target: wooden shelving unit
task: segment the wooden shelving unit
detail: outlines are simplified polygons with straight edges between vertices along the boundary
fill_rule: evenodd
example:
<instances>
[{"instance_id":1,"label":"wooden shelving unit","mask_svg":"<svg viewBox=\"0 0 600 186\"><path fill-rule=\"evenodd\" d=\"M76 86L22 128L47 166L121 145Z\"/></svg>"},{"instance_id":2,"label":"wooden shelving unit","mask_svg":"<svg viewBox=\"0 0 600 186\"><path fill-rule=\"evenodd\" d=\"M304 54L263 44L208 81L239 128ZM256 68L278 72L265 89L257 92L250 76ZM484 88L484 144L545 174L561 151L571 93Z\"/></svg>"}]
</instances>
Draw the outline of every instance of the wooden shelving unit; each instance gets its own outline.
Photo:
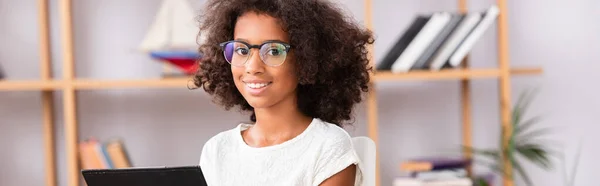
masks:
<instances>
[{"instance_id":1,"label":"wooden shelving unit","mask_svg":"<svg viewBox=\"0 0 600 186\"><path fill-rule=\"evenodd\" d=\"M24 81L0 81L0 91L40 91L42 95L44 139L45 153L46 186L56 186L55 142L54 129L53 91L63 91L63 105L65 138L66 146L68 186L79 186L80 171L77 153L78 135L78 125L76 115L76 90L83 90L138 88L187 88L191 79L187 77L131 80L107 80L79 79L75 77L74 68L71 4L71 0L59 0L62 50L64 58L62 80L53 80L51 71L48 11L48 0L38 0L39 10L41 69L41 79ZM510 103L511 99L510 90L510 79L512 75L533 75L542 73L542 68L511 68L509 64L506 0L497 0L497 4L500 10L498 21L498 67L485 69L469 69L468 57L464 60L462 69L452 69L437 71L412 71L407 73L397 74L389 72L376 72L372 74L371 91L367 97L367 122L368 136L379 144L378 131L377 90L375 86L378 82L420 80L424 81L437 80L461 80L461 90L463 126L463 143L471 146L471 122L470 79L495 78L499 80L499 97L502 128L510 132ZM365 25L373 31L372 16L372 0L364 0L366 20ZM458 0L459 12L467 12L467 0ZM377 159L377 185L380 186L379 157ZM513 186L512 180L504 179L504 186ZM373 60L373 46L369 46L370 56ZM511 170L510 164L506 163L504 169ZM504 136L503 144L507 145L507 136ZM465 152L465 156L470 157L469 153Z\"/></svg>"},{"instance_id":2,"label":"wooden shelving unit","mask_svg":"<svg viewBox=\"0 0 600 186\"><path fill-rule=\"evenodd\" d=\"M379 137L377 97L376 83L383 81L396 81L419 80L423 81L438 80L460 80L461 84L461 106L463 145L472 146L471 95L470 79L495 78L499 81L499 95L501 124L504 131L511 131L511 125L510 121L511 117L511 104L510 83L512 75L531 75L540 74L544 71L540 68L511 68L509 61L507 10L506 0L497 0L496 3L499 9L499 15L497 19L498 68L482 69L475 69L469 68L469 57L467 56L462 63L462 69L454 69L435 71L411 71L406 73L396 74L389 72L376 72L372 74L371 90L367 97L367 122L368 136L375 141L379 150ZM372 0L364 0L365 14L365 24L369 30L373 30ZM467 0L458 0L458 8L459 12L464 13L468 12ZM377 153L377 169L376 176L377 186L381 185L379 155ZM512 175L512 168L507 159L503 159L505 169L508 175ZM503 182L504 186L514 186L513 180L504 177ZM505 148L508 144L508 137L511 135L505 132L502 143ZM469 152L465 151L463 155L468 158L472 156ZM369 46L369 54L373 55L373 46ZM371 66L375 66L374 60L371 60ZM467 171L471 174L471 169Z\"/></svg>"},{"instance_id":3,"label":"wooden shelving unit","mask_svg":"<svg viewBox=\"0 0 600 186\"><path fill-rule=\"evenodd\" d=\"M80 79L73 81L73 85L75 90L94 89L105 89L128 88L186 88L189 83L190 85L191 78L181 77L183 78L154 79L127 80L90 80Z\"/></svg>"},{"instance_id":4,"label":"wooden shelving unit","mask_svg":"<svg viewBox=\"0 0 600 186\"><path fill-rule=\"evenodd\" d=\"M377 72L373 77L375 82L385 81L408 80L448 80L463 79L486 78L496 78L500 77L500 70L496 69L449 69L447 70L442 70L434 72L424 70L412 71L405 73L400 74L396 73L388 72ZM542 69L538 68L521 68L517 69L511 69L510 72L512 74L526 75L527 74L538 74L542 72Z\"/></svg>"},{"instance_id":5,"label":"wooden shelving unit","mask_svg":"<svg viewBox=\"0 0 600 186\"><path fill-rule=\"evenodd\" d=\"M59 90L63 87L61 86L63 85L61 81L43 80L11 80L9 81L0 81L0 91L44 91Z\"/></svg>"}]
</instances>

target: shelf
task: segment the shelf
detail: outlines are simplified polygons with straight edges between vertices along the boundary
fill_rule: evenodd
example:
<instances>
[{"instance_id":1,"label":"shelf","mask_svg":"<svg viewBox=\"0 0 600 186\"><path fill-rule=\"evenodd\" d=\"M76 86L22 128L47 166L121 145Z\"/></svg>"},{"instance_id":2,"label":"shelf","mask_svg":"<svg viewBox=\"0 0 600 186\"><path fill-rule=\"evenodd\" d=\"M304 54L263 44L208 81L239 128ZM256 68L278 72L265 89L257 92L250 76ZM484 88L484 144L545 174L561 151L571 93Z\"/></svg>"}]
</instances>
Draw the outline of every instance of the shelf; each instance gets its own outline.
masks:
<instances>
[{"instance_id":1,"label":"shelf","mask_svg":"<svg viewBox=\"0 0 600 186\"><path fill-rule=\"evenodd\" d=\"M62 81L51 80L47 81L37 80L0 80L0 91L31 91L50 90L54 90L61 89L63 84L62 85Z\"/></svg>"},{"instance_id":2,"label":"shelf","mask_svg":"<svg viewBox=\"0 0 600 186\"><path fill-rule=\"evenodd\" d=\"M500 73L499 69L445 69L440 71L418 70L412 71L405 73L393 73L389 71L384 71L376 72L374 76L374 81L399 80L439 80L462 79L489 78L499 77ZM511 74L520 75L526 75L541 74L543 69L539 68L516 68L511 70Z\"/></svg>"},{"instance_id":3,"label":"shelf","mask_svg":"<svg viewBox=\"0 0 600 186\"><path fill-rule=\"evenodd\" d=\"M178 88L187 89L188 84L193 85L189 81L193 80L189 77L172 77L174 78L154 79L126 80L92 80L80 79L74 80L73 85L77 90L88 89L104 89L127 88Z\"/></svg>"},{"instance_id":4,"label":"shelf","mask_svg":"<svg viewBox=\"0 0 600 186\"><path fill-rule=\"evenodd\" d=\"M541 67L539 68L515 68L511 70L511 74L514 75L538 75L543 73L543 69Z\"/></svg>"},{"instance_id":5,"label":"shelf","mask_svg":"<svg viewBox=\"0 0 600 186\"><path fill-rule=\"evenodd\" d=\"M0 91L16 91L49 90L58 90L67 85L71 85L77 90L104 89L131 88L186 88L191 84L191 77L171 77L167 78L148 79L130 80L104 80L82 79L77 79L69 84L60 80L42 81L20 81L14 80L0 81ZM499 69L447 69L449 70L432 71L422 70L416 71L412 71L405 73L394 73L387 71L381 71L376 73L374 77L374 81L399 80L438 80L486 78L493 78L501 76ZM518 75L525 75L542 74L542 68L516 68L511 70L511 74Z\"/></svg>"},{"instance_id":6,"label":"shelf","mask_svg":"<svg viewBox=\"0 0 600 186\"><path fill-rule=\"evenodd\" d=\"M188 84L193 85L190 81L193 80L189 77L177 77L175 78L153 79L125 80L101 80L79 79L74 80L71 84L64 81L58 80L43 81L39 80L31 80L27 81L21 80L10 80L0 81L0 91L31 91L54 90L59 90L68 85L72 85L76 90L95 89L129 88L187 88Z\"/></svg>"}]
</instances>

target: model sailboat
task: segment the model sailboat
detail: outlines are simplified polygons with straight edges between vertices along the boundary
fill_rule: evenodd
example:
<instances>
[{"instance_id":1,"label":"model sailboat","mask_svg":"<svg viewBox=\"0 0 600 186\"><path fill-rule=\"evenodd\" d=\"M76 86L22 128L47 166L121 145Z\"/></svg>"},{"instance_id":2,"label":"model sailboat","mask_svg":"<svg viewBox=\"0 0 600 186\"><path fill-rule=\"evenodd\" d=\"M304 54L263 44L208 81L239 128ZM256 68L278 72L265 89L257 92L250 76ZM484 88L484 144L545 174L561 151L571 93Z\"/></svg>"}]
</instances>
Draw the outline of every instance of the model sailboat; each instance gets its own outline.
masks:
<instances>
[{"instance_id":1,"label":"model sailboat","mask_svg":"<svg viewBox=\"0 0 600 186\"><path fill-rule=\"evenodd\" d=\"M198 46L197 37L199 32L199 28L196 23L194 11L187 0L163 0L157 15L144 39L140 45L140 49L149 53L152 58L166 62L173 65L186 74L192 74L197 70L199 60L202 56L197 50ZM200 38L200 43L204 40Z\"/></svg>"}]
</instances>

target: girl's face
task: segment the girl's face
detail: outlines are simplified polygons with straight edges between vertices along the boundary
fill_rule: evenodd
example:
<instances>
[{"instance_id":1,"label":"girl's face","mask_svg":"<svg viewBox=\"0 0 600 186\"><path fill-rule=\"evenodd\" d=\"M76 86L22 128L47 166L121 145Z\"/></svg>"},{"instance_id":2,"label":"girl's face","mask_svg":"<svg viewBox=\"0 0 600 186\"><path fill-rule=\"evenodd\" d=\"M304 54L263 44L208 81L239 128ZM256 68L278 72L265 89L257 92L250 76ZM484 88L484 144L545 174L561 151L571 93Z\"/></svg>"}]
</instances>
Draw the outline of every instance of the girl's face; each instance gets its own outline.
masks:
<instances>
[{"instance_id":1,"label":"girl's face","mask_svg":"<svg viewBox=\"0 0 600 186\"><path fill-rule=\"evenodd\" d=\"M236 87L250 105L256 109L263 108L267 108L283 102L296 104L296 95L297 79L294 66L295 61L292 53L289 49L289 39L288 35L281 27L273 17L263 14L259 14L252 12L248 12L239 17L234 29L234 40L243 42L232 42L225 45L225 55L232 64L231 69ZM251 46L261 46L255 48Z\"/></svg>"}]
</instances>

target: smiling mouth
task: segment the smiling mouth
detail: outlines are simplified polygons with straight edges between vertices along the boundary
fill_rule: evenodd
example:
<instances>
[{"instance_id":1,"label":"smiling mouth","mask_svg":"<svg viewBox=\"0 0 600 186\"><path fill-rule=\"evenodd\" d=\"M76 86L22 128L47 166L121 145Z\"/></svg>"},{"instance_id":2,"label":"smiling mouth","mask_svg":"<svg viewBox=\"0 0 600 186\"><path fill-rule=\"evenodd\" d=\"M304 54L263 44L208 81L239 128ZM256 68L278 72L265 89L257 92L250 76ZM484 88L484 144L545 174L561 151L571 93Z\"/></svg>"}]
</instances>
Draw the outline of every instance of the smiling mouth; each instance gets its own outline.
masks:
<instances>
[{"instance_id":1,"label":"smiling mouth","mask_svg":"<svg viewBox=\"0 0 600 186\"><path fill-rule=\"evenodd\" d=\"M263 88L271 84L273 82L259 83L248 83L244 82L247 87L253 89L258 89Z\"/></svg>"}]
</instances>

